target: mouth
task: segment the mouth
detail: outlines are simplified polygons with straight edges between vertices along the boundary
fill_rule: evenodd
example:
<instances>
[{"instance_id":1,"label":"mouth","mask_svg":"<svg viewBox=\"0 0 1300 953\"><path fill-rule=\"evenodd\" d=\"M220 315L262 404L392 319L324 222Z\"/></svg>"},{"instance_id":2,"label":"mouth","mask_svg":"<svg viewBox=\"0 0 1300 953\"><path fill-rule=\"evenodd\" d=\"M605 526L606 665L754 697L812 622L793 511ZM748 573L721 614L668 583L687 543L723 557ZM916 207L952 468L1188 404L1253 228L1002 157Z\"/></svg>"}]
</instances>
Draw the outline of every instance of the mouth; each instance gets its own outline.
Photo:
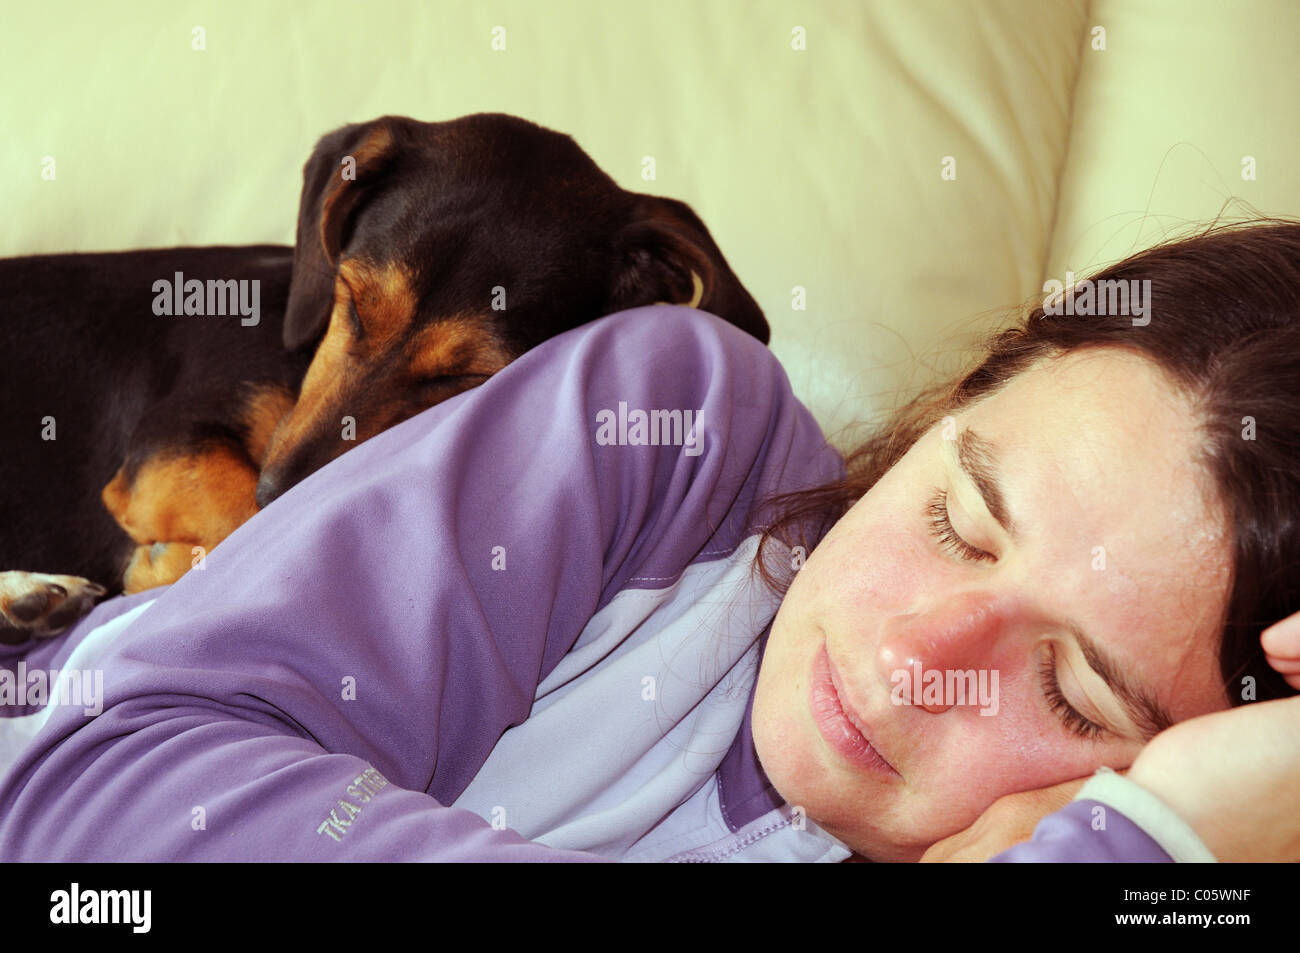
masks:
<instances>
[{"instance_id":1,"label":"mouth","mask_svg":"<svg viewBox=\"0 0 1300 953\"><path fill-rule=\"evenodd\" d=\"M814 721L823 739L829 747L850 764L883 776L900 777L899 773L883 757L871 743L860 719L842 703L842 687L823 642L814 661L811 680L810 705Z\"/></svg>"}]
</instances>

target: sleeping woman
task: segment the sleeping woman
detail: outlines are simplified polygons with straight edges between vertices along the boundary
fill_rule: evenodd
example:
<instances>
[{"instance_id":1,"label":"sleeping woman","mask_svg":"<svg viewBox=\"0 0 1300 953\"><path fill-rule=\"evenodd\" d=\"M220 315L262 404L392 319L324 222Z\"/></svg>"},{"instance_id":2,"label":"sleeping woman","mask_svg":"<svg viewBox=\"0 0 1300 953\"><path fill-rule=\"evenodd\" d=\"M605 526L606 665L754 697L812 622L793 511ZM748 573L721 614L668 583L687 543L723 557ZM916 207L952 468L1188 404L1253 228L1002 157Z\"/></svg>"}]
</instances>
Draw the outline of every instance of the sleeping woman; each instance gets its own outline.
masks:
<instances>
[{"instance_id":1,"label":"sleeping woman","mask_svg":"<svg viewBox=\"0 0 1300 953\"><path fill-rule=\"evenodd\" d=\"M40 673L52 696L9 700L0 796L0 860L551 860L1300 859L1300 818L1280 807L1300 777L1300 637L1280 623L1300 606L1300 224L1266 222L1218 229L1138 254L1093 278L1151 282L1147 316L1053 316L1038 306L993 338L967 374L918 396L847 459L830 446L769 350L720 320L676 306L616 313L542 344L481 385L366 441L274 501L175 585L104 602L63 638L0 648L11 687Z\"/></svg>"}]
</instances>

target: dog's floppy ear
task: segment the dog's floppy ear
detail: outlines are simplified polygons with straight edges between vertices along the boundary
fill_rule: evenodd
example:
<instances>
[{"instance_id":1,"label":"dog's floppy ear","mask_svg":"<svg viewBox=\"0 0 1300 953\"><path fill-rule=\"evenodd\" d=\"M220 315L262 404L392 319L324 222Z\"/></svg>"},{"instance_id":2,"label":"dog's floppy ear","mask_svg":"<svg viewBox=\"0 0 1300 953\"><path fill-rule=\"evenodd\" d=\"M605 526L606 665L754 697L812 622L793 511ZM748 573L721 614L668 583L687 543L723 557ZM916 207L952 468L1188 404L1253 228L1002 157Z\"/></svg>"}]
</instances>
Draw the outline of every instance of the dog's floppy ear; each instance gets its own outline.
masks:
<instances>
[{"instance_id":1,"label":"dog's floppy ear","mask_svg":"<svg viewBox=\"0 0 1300 953\"><path fill-rule=\"evenodd\" d=\"M732 271L703 223L684 202L652 196L638 196L631 222L622 229L616 240L616 259L607 308L609 312L662 302L684 304L715 314L767 344L770 330L760 308Z\"/></svg>"},{"instance_id":2,"label":"dog's floppy ear","mask_svg":"<svg viewBox=\"0 0 1300 953\"><path fill-rule=\"evenodd\" d=\"M290 351L315 340L324 330L334 302L334 290L339 254L348 237L350 225L365 198L377 188L396 153L395 127L387 117L364 123L345 126L321 138L304 167L290 290L282 333L284 346Z\"/></svg>"}]
</instances>

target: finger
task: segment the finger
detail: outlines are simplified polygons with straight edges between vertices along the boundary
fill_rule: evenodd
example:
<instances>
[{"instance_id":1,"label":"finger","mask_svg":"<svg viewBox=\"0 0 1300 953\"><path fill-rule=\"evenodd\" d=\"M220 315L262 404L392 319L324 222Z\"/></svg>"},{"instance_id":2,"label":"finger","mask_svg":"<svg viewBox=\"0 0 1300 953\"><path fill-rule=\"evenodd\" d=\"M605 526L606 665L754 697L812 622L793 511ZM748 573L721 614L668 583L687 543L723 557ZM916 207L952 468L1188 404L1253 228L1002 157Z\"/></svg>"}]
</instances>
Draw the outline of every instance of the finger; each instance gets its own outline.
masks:
<instances>
[{"instance_id":1,"label":"finger","mask_svg":"<svg viewBox=\"0 0 1300 953\"><path fill-rule=\"evenodd\" d=\"M1261 634L1261 645L1267 655L1285 659L1300 659L1300 613L1296 613L1266 628Z\"/></svg>"},{"instance_id":2,"label":"finger","mask_svg":"<svg viewBox=\"0 0 1300 953\"><path fill-rule=\"evenodd\" d=\"M1266 652L1265 655L1269 665L1275 670L1283 675L1287 675L1300 673L1300 659L1296 658L1286 658L1273 655Z\"/></svg>"},{"instance_id":3,"label":"finger","mask_svg":"<svg viewBox=\"0 0 1300 953\"><path fill-rule=\"evenodd\" d=\"M1279 658L1266 653L1266 660L1273 669L1281 674L1288 685L1300 691L1300 660Z\"/></svg>"},{"instance_id":4,"label":"finger","mask_svg":"<svg viewBox=\"0 0 1300 953\"><path fill-rule=\"evenodd\" d=\"M919 863L940 863L947 862L952 855L952 851L949 845L944 841L940 841L925 851L920 859Z\"/></svg>"}]
</instances>

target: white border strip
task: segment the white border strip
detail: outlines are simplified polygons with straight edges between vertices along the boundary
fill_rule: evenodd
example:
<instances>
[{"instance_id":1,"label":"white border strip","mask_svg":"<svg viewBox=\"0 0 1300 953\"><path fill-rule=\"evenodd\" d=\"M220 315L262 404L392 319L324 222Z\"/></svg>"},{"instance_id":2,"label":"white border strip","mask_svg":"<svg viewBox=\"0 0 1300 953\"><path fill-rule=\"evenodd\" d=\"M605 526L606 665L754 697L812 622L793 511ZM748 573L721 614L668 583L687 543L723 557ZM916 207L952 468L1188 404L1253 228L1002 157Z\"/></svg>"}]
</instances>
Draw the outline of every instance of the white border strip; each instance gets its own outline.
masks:
<instances>
[{"instance_id":1,"label":"white border strip","mask_svg":"<svg viewBox=\"0 0 1300 953\"><path fill-rule=\"evenodd\" d=\"M1076 795L1074 800L1092 799L1114 808L1138 826L1178 863L1216 863L1217 859L1189 824L1162 800L1144 787L1107 767L1101 767Z\"/></svg>"}]
</instances>

